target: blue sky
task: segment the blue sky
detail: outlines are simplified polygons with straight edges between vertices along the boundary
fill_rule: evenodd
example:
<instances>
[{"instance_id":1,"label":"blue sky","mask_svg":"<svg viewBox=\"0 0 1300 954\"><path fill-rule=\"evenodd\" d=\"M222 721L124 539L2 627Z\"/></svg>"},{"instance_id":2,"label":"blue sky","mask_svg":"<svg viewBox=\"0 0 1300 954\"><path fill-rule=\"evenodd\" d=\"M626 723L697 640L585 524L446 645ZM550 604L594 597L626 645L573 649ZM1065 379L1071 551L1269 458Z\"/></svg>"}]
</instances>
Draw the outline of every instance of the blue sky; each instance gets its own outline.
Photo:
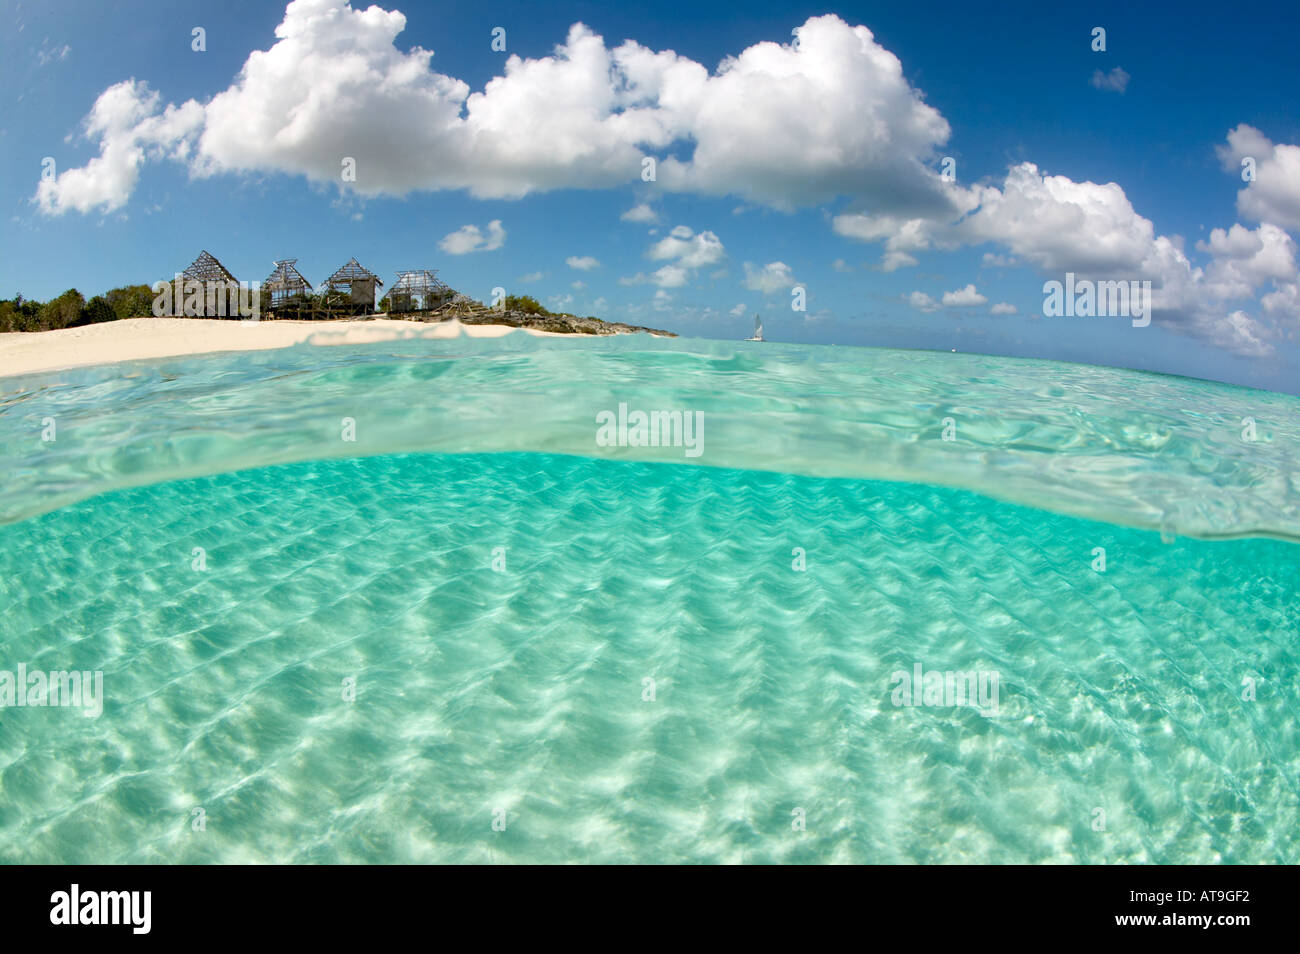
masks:
<instances>
[{"instance_id":1,"label":"blue sky","mask_svg":"<svg viewBox=\"0 0 1300 954\"><path fill-rule=\"evenodd\" d=\"M294 257L313 283L354 255L389 282L398 267L436 267L453 287L486 301L494 287L535 296L552 307L708 337L743 338L760 312L770 340L954 349L1131 366L1300 392L1300 306L1294 263L1300 213L1297 12L1213 4L1092 4L1049 10L1038 4L587 4L380 4L405 16L404 28L316 0L296 5L296 37L274 49L273 79L239 76L251 53L276 47L283 3L5 3L0 72L7 94L0 112L0 193L8 218L0 240L0 294L46 298L74 285L87 295L121 284L169 277L206 247L243 279L263 280L275 258ZM1042 284L1072 271L1100 280L1154 278L1158 304L1151 327L1136 328L1125 318L1044 318ZM604 40L597 54L634 39L642 53L611 80L616 91L654 74L632 133L591 83L574 48L556 53L579 21ZM459 102L506 72L507 56L553 61L556 71L521 75L466 111ZM112 144L142 154L123 178L87 165ZM137 83L102 107L110 134L84 125L101 94L131 79ZM59 179L37 200L44 158L61 174L89 168L82 180ZM341 153L358 159L355 185L327 175ZM678 160L648 184L633 159ZM352 84L331 72L347 51L365 77ZM297 121L300 141L267 146L273 131ZM714 83L721 60L746 52L726 83ZM482 236L477 251L449 237L470 225ZM754 45L792 43L792 30L824 15L799 36L799 52ZM565 126L589 101L598 127ZM1246 184L1235 165L1250 153L1259 179ZM654 222L620 218L639 204L653 210ZM943 157L955 159L955 183L937 179ZM424 67L405 58L416 45L435 54ZM189 110L162 124L163 108L194 100ZM791 310L793 286L806 290L807 311ZM1090 49L1095 26L1106 28L1106 52ZM566 150L595 142L597 149L568 163ZM191 50L193 27L205 29L206 51ZM490 49L495 27L506 30L506 52ZM649 54L675 51L670 73Z\"/></svg>"}]
</instances>

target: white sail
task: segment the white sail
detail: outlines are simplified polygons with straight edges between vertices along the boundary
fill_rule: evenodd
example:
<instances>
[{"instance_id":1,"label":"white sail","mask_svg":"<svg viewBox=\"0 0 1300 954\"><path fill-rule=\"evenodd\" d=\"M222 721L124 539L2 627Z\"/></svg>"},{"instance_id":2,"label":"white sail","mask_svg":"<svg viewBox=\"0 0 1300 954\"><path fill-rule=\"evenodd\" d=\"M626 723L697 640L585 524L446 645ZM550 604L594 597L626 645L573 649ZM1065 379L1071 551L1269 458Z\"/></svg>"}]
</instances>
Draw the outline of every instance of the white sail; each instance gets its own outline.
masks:
<instances>
[{"instance_id":1,"label":"white sail","mask_svg":"<svg viewBox=\"0 0 1300 954\"><path fill-rule=\"evenodd\" d=\"M744 340L751 341L763 341L762 325L761 320L761 316L755 315L755 328L753 336Z\"/></svg>"}]
</instances>

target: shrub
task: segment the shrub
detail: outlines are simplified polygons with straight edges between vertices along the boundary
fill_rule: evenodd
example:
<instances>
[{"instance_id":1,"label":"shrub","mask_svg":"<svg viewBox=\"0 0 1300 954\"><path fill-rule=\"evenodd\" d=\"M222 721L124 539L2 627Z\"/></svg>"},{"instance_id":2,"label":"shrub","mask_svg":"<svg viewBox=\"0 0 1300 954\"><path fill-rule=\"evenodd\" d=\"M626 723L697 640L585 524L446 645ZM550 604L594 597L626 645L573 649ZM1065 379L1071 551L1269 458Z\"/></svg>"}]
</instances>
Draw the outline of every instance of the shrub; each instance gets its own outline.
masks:
<instances>
[{"instance_id":1,"label":"shrub","mask_svg":"<svg viewBox=\"0 0 1300 954\"><path fill-rule=\"evenodd\" d=\"M38 318L39 330L51 330L63 328L76 324L86 303L84 297L75 289L70 289L41 307Z\"/></svg>"},{"instance_id":2,"label":"shrub","mask_svg":"<svg viewBox=\"0 0 1300 954\"><path fill-rule=\"evenodd\" d=\"M78 317L69 327L117 320L118 316L107 300L101 296L95 296L82 308Z\"/></svg>"},{"instance_id":3,"label":"shrub","mask_svg":"<svg viewBox=\"0 0 1300 954\"><path fill-rule=\"evenodd\" d=\"M506 296L504 301L506 310L511 311L517 311L529 314L546 316L552 314L532 296L523 296Z\"/></svg>"}]
</instances>

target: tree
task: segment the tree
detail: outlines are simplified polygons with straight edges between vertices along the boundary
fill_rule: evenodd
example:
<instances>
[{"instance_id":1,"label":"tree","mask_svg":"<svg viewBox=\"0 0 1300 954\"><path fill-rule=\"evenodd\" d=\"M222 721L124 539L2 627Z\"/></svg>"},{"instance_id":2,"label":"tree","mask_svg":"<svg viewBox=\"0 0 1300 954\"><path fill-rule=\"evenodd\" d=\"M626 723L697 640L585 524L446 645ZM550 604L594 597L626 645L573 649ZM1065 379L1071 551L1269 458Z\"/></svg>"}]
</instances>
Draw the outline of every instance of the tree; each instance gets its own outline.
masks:
<instances>
[{"instance_id":1,"label":"tree","mask_svg":"<svg viewBox=\"0 0 1300 954\"><path fill-rule=\"evenodd\" d=\"M113 289L104 293L103 297L113 311L117 319L152 316L154 293L149 285L129 285Z\"/></svg>"},{"instance_id":2,"label":"tree","mask_svg":"<svg viewBox=\"0 0 1300 954\"><path fill-rule=\"evenodd\" d=\"M85 305L85 299L74 287L42 306L38 319L39 330L51 330L64 328L76 323Z\"/></svg>"},{"instance_id":3,"label":"tree","mask_svg":"<svg viewBox=\"0 0 1300 954\"><path fill-rule=\"evenodd\" d=\"M118 317L113 308L103 296L95 296L83 307L77 319L69 326L77 326L116 320Z\"/></svg>"},{"instance_id":4,"label":"tree","mask_svg":"<svg viewBox=\"0 0 1300 954\"><path fill-rule=\"evenodd\" d=\"M0 300L0 332L22 332L39 330L37 318L42 307L42 303L24 298L20 293L11 301Z\"/></svg>"},{"instance_id":5,"label":"tree","mask_svg":"<svg viewBox=\"0 0 1300 954\"><path fill-rule=\"evenodd\" d=\"M537 315L550 315L551 313L534 298L530 296L506 296L504 302L506 311L517 311Z\"/></svg>"}]
</instances>

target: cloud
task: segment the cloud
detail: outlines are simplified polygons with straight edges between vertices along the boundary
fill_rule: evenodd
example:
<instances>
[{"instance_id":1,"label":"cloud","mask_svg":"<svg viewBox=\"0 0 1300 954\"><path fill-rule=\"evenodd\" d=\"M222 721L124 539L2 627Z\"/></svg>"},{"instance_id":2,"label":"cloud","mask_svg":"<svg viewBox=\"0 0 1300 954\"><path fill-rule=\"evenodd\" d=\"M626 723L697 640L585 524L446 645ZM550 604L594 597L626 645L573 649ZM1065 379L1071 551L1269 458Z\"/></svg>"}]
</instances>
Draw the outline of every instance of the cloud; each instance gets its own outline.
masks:
<instances>
[{"instance_id":1,"label":"cloud","mask_svg":"<svg viewBox=\"0 0 1300 954\"><path fill-rule=\"evenodd\" d=\"M843 258L837 258L831 263L833 270L843 273L849 273L853 271L853 267L848 264Z\"/></svg>"},{"instance_id":2,"label":"cloud","mask_svg":"<svg viewBox=\"0 0 1300 954\"><path fill-rule=\"evenodd\" d=\"M824 201L839 195L869 196L881 211L934 207L941 190L939 179L925 165L950 135L949 123L906 82L899 58L876 43L872 32L863 26L851 27L835 15L812 17L795 30L798 45L761 42L722 62L712 77L695 63L662 53L652 68L648 50L628 60L656 77L661 103L668 103L677 129L687 129L697 146L689 160L666 159L659 164L659 184L669 190L735 196L781 208Z\"/></svg>"},{"instance_id":3,"label":"cloud","mask_svg":"<svg viewBox=\"0 0 1300 954\"><path fill-rule=\"evenodd\" d=\"M926 313L933 313L943 307L971 307L986 304L989 299L978 293L974 284L968 284L964 288L944 293L938 301L928 294L920 291L914 291L908 296L907 300L911 307Z\"/></svg>"},{"instance_id":4,"label":"cloud","mask_svg":"<svg viewBox=\"0 0 1300 954\"><path fill-rule=\"evenodd\" d=\"M979 208L951 229L962 242L994 241L1010 249L1019 258L1058 278L1068 271L1097 280L1151 280L1155 322L1238 354L1257 357L1272 353L1270 329L1241 309L1229 309L1227 302L1250 294L1250 280L1283 274L1277 262L1286 260L1286 253L1278 247L1280 229L1268 233L1258 241L1269 243L1268 251L1254 263L1237 262L1235 270L1226 259L1231 248L1245 255L1241 232L1215 239L1202 246L1215 256L1208 267L1196 267L1189 261L1180 238L1156 234L1152 222L1136 213L1122 188L1116 183L1099 184L1043 174L1031 163L1022 163L1010 169L1002 187L975 187Z\"/></svg>"},{"instance_id":5,"label":"cloud","mask_svg":"<svg viewBox=\"0 0 1300 954\"><path fill-rule=\"evenodd\" d=\"M100 141L100 155L91 159L85 166L64 171L55 178L40 180L35 198L42 211L49 215L71 211L86 213L97 210L111 212L125 205L137 182L140 167L150 155L184 159L189 151L189 139L202 122L203 108L191 100L180 107L159 108L160 96L143 83L132 80L113 85L100 95L83 124L84 136Z\"/></svg>"},{"instance_id":6,"label":"cloud","mask_svg":"<svg viewBox=\"0 0 1300 954\"><path fill-rule=\"evenodd\" d=\"M914 256L903 252L893 251L886 253L882 260L881 269L886 272L892 272L902 267L912 267L918 265L918 261Z\"/></svg>"},{"instance_id":7,"label":"cloud","mask_svg":"<svg viewBox=\"0 0 1300 954\"><path fill-rule=\"evenodd\" d=\"M517 280L522 283L533 283L542 280L545 276L545 272L541 271L537 271L520 276Z\"/></svg>"},{"instance_id":8,"label":"cloud","mask_svg":"<svg viewBox=\"0 0 1300 954\"><path fill-rule=\"evenodd\" d=\"M1090 273L1107 273L1135 267L1169 254L1170 240L1155 237L1152 222L1136 214L1122 188L1115 183L1074 182L1066 177L1045 175L1033 163L1024 162L1010 169L1001 187L975 187L976 209L953 230L966 243L993 241L1005 246L1021 259L1049 271L1071 270Z\"/></svg>"},{"instance_id":9,"label":"cloud","mask_svg":"<svg viewBox=\"0 0 1300 954\"><path fill-rule=\"evenodd\" d=\"M60 47L49 47L47 39L42 45L41 49L37 51L38 65L43 67L50 63L63 61L71 51L71 47L66 44Z\"/></svg>"},{"instance_id":10,"label":"cloud","mask_svg":"<svg viewBox=\"0 0 1300 954\"><path fill-rule=\"evenodd\" d=\"M486 236L476 225L466 225L444 237L438 244L439 248L449 254L458 255L483 251L491 251L501 248L506 238L506 231L502 226L500 220L493 220L488 224Z\"/></svg>"},{"instance_id":11,"label":"cloud","mask_svg":"<svg viewBox=\"0 0 1300 954\"><path fill-rule=\"evenodd\" d=\"M571 256L565 259L567 265L573 269L585 271L591 270L600 267L600 262L595 258L591 256Z\"/></svg>"},{"instance_id":12,"label":"cloud","mask_svg":"<svg viewBox=\"0 0 1300 954\"><path fill-rule=\"evenodd\" d=\"M648 203L640 203L625 211L620 217L620 221L645 224L652 224L659 222L659 215Z\"/></svg>"},{"instance_id":13,"label":"cloud","mask_svg":"<svg viewBox=\"0 0 1300 954\"><path fill-rule=\"evenodd\" d=\"M790 267L783 262L777 261L758 268L748 261L744 263L745 276L744 287L768 295L780 291L787 291L798 283Z\"/></svg>"},{"instance_id":14,"label":"cloud","mask_svg":"<svg viewBox=\"0 0 1300 954\"><path fill-rule=\"evenodd\" d=\"M1226 347L1244 356L1251 357L1266 357L1275 351L1265 338L1269 337L1266 329L1242 310L1237 310L1230 313L1218 330L1218 341Z\"/></svg>"},{"instance_id":15,"label":"cloud","mask_svg":"<svg viewBox=\"0 0 1300 954\"><path fill-rule=\"evenodd\" d=\"M929 313L939 310L940 304L927 294L919 291L913 291L908 297L908 303L914 308L923 312Z\"/></svg>"},{"instance_id":16,"label":"cloud","mask_svg":"<svg viewBox=\"0 0 1300 954\"><path fill-rule=\"evenodd\" d=\"M1197 249L1209 253L1214 257L1206 273L1207 284L1215 288L1217 297L1246 297L1266 281L1283 282L1295 281L1297 271L1296 241L1276 225L1264 224L1253 231L1235 223L1229 230L1218 228L1212 230L1209 240L1197 243Z\"/></svg>"},{"instance_id":17,"label":"cloud","mask_svg":"<svg viewBox=\"0 0 1300 954\"><path fill-rule=\"evenodd\" d=\"M1206 294L1212 301L1223 302L1248 298L1268 284L1272 289L1261 296L1259 301L1263 314L1278 325L1300 326L1300 276L1297 272L1297 244L1291 236L1275 225L1263 224L1253 231L1235 223L1229 230L1213 229L1208 240L1198 243L1197 248L1212 255L1211 263L1205 270L1202 284ZM1235 332L1248 328L1251 340L1267 339L1272 334L1259 326L1240 309L1229 315L1229 325Z\"/></svg>"},{"instance_id":18,"label":"cloud","mask_svg":"<svg viewBox=\"0 0 1300 954\"><path fill-rule=\"evenodd\" d=\"M1094 71L1090 82L1093 87L1100 90L1117 92L1123 94L1126 89L1130 79L1130 75L1120 67L1116 66L1108 72L1104 72L1099 69Z\"/></svg>"},{"instance_id":19,"label":"cloud","mask_svg":"<svg viewBox=\"0 0 1300 954\"><path fill-rule=\"evenodd\" d=\"M861 241L884 241L886 252L882 260L882 269L887 272L917 265L917 259L911 253L931 248L935 243L936 230L973 208L977 201L974 193L950 187L946 197L946 204L931 218L919 217L905 218L889 215L854 213L839 214L832 219L832 229L836 234Z\"/></svg>"},{"instance_id":20,"label":"cloud","mask_svg":"<svg viewBox=\"0 0 1300 954\"><path fill-rule=\"evenodd\" d=\"M1240 124L1228 133L1226 145L1217 147L1217 153L1227 171L1239 174L1243 172L1242 159L1253 159L1255 178L1239 191L1237 199L1237 212L1247 219L1274 224L1290 230L1300 230L1300 146L1273 143L1257 129L1245 124Z\"/></svg>"},{"instance_id":21,"label":"cloud","mask_svg":"<svg viewBox=\"0 0 1300 954\"><path fill-rule=\"evenodd\" d=\"M1300 323L1300 283L1292 282L1277 285L1274 291L1264 295L1260 299L1260 303L1265 314L1279 322Z\"/></svg>"},{"instance_id":22,"label":"cloud","mask_svg":"<svg viewBox=\"0 0 1300 954\"><path fill-rule=\"evenodd\" d=\"M671 230L669 235L654 243L647 251L646 256L653 261L670 261L650 275L641 273L619 280L621 284L628 285L651 283L658 285L661 289L685 286L693 277L697 270L717 263L726 257L725 249L720 239L711 231L696 232L688 226L680 225Z\"/></svg>"},{"instance_id":23,"label":"cloud","mask_svg":"<svg viewBox=\"0 0 1300 954\"><path fill-rule=\"evenodd\" d=\"M739 303L730 310L730 314L735 317L743 317L747 310L747 305L744 303Z\"/></svg>"},{"instance_id":24,"label":"cloud","mask_svg":"<svg viewBox=\"0 0 1300 954\"><path fill-rule=\"evenodd\" d=\"M659 155L657 185L668 191L734 196L785 209L847 195L871 200L881 212L930 209L941 203L941 184L926 164L951 133L947 121L905 80L899 59L876 43L872 32L831 15L810 18L797 29L798 45L761 42L723 59L715 72L671 51L656 52L630 39L613 48L587 27L577 22L550 55L531 60L513 54L481 90L432 69L432 50L396 46L407 17L374 5L358 10L342 0L295 0L287 6L270 48L251 52L231 85L204 102L165 108L135 80L120 85L137 92L113 123L87 122L87 134L99 140L101 156L41 187L41 207L49 213L120 207L135 187L136 171L151 147L187 163L193 175L284 173L370 196L461 188L480 198L512 198L560 188L609 188L639 181L644 155ZM355 160L355 181L340 176L344 159ZM171 110L184 111L184 124L160 120ZM97 102L90 116L103 113L111 88Z\"/></svg>"},{"instance_id":25,"label":"cloud","mask_svg":"<svg viewBox=\"0 0 1300 954\"><path fill-rule=\"evenodd\" d=\"M837 234L860 241L883 242L886 250L882 266L886 271L915 262L914 252L993 243L1005 251L985 255L985 265L1026 264L1059 281L1067 271L1095 280L1151 280L1155 323L1245 357L1270 355L1282 325L1300 321L1300 289L1296 289L1295 256L1281 227L1266 222L1254 231L1238 226L1197 246L1211 258L1207 265L1195 266L1185 252L1181 237L1158 235L1152 222L1137 213L1118 183L1077 182L1064 176L1046 174L1030 161L1012 166L1001 183L949 188L947 209L933 215L905 217L848 211L834 217L832 227ZM1237 127L1220 153L1226 168L1237 168L1240 155L1257 151L1257 168L1268 173L1269 190L1253 193L1262 176L1238 194L1239 211L1262 218L1289 221L1292 210L1300 217L1300 166L1294 179L1290 173L1291 149L1300 163L1300 147L1275 146L1251 127ZM1234 304L1260 292L1258 316ZM927 300L918 299L916 307L929 308Z\"/></svg>"},{"instance_id":26,"label":"cloud","mask_svg":"<svg viewBox=\"0 0 1300 954\"><path fill-rule=\"evenodd\" d=\"M648 283L655 284L661 288L674 288L686 286L692 274L685 268L675 265L666 265L647 276L645 273L638 273L633 276L618 279L621 285L632 285Z\"/></svg>"},{"instance_id":27,"label":"cloud","mask_svg":"<svg viewBox=\"0 0 1300 954\"><path fill-rule=\"evenodd\" d=\"M664 238L653 245L647 254L650 259L655 260L671 259L684 268L695 269L718 263L725 258L725 249L718 237L712 231L706 231L696 234L688 226L677 226Z\"/></svg>"},{"instance_id":28,"label":"cloud","mask_svg":"<svg viewBox=\"0 0 1300 954\"><path fill-rule=\"evenodd\" d=\"M944 293L942 297L942 305L952 307L968 307L986 304L989 299L978 293L974 284L968 284L964 288Z\"/></svg>"},{"instance_id":29,"label":"cloud","mask_svg":"<svg viewBox=\"0 0 1300 954\"><path fill-rule=\"evenodd\" d=\"M1003 302L994 304L989 311L993 315L1013 315L1018 313L1017 307L1012 304Z\"/></svg>"}]
</instances>

